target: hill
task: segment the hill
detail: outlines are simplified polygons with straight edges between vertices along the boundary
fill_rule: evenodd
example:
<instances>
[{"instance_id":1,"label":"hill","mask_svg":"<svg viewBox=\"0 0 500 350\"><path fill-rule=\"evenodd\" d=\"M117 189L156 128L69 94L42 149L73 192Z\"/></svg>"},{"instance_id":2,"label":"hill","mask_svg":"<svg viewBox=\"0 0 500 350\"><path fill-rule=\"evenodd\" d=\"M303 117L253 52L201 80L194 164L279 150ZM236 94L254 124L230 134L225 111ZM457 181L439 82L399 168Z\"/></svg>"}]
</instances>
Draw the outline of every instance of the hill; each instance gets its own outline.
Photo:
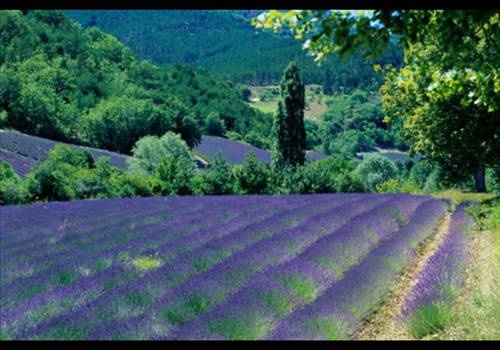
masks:
<instances>
[{"instance_id":1,"label":"hill","mask_svg":"<svg viewBox=\"0 0 500 350\"><path fill-rule=\"evenodd\" d=\"M129 153L134 143L141 137L148 134L161 135L168 131L179 133L190 146L195 145L207 130L208 118L236 138L245 139L247 134L253 135L251 140L262 139L260 143L266 143L272 121L270 117L246 105L238 88L231 83L217 78L203 70L184 65L170 65L160 67L148 61L137 59L133 52L112 36L94 27L83 30L78 24L59 11L0 11L1 48L0 53L0 128L10 128L59 141L68 142L124 153Z\"/></svg>"},{"instance_id":2,"label":"hill","mask_svg":"<svg viewBox=\"0 0 500 350\"><path fill-rule=\"evenodd\" d=\"M333 92L346 92L356 88L366 89L377 88L383 78L372 70L373 63L390 63L398 67L402 61L401 50L392 46L383 56L375 61L367 61L358 54L345 60L334 57L329 58L319 69L312 58L306 55L299 44L286 33L275 34L268 32L257 31L250 23L250 19L260 11L252 10L231 11L211 10L198 10L182 11L178 10L148 11L131 10L127 11L72 10L64 12L85 26L96 26L109 33L113 34L134 51L139 57L149 59L159 64L172 63L187 63L202 67L219 76L236 82L257 85L266 85L278 82L289 61L294 60L299 62L305 83L322 84L329 94Z\"/></svg>"}]
</instances>

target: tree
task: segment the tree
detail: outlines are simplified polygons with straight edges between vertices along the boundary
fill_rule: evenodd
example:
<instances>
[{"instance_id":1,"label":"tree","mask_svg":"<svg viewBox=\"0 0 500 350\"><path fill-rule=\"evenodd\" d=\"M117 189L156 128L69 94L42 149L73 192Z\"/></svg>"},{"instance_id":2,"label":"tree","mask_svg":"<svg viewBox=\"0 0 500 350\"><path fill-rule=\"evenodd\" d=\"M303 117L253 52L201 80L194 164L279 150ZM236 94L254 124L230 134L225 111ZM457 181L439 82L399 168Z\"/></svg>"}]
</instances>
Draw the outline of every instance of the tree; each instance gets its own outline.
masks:
<instances>
[{"instance_id":1,"label":"tree","mask_svg":"<svg viewBox=\"0 0 500 350\"><path fill-rule=\"evenodd\" d=\"M500 106L499 51L498 38L500 34L500 15L499 11L389 10L363 11L357 14L351 11L269 11L253 21L259 27L281 29L284 25L289 26L297 39L305 39L304 45L320 62L330 52L338 52L343 55L351 53L358 48L363 48L367 56L378 54L392 40L397 40L405 49L405 67L387 74L382 92L386 94L382 100L389 121L402 119L406 136L410 142L411 151L424 153L428 158L438 161L444 171L452 178L458 180L466 175L474 174L476 190L485 192L485 168L498 164L500 151L498 113Z\"/></svg>"},{"instance_id":2,"label":"tree","mask_svg":"<svg viewBox=\"0 0 500 350\"><path fill-rule=\"evenodd\" d=\"M254 152L249 152L245 157L244 163L234 167L234 172L236 179L236 183L237 189L240 194L263 194L268 193L271 171L267 163L257 160Z\"/></svg>"},{"instance_id":3,"label":"tree","mask_svg":"<svg viewBox=\"0 0 500 350\"><path fill-rule=\"evenodd\" d=\"M485 171L487 167L492 167L500 162L500 125L497 114L490 109L491 105L483 103L475 94L480 85L484 83L480 72L448 65L443 60L442 53L437 46L428 43L427 45L417 45L407 54L408 60L404 69L389 72L381 89L383 102L387 120L397 120L401 118L404 122L402 132L404 137L409 141L412 151L422 154L438 163L441 167L444 175L449 181L460 182L474 175L476 191L486 192ZM476 60L487 61L487 57L483 55Z\"/></svg>"},{"instance_id":4,"label":"tree","mask_svg":"<svg viewBox=\"0 0 500 350\"><path fill-rule=\"evenodd\" d=\"M216 112L210 112L207 118L206 124L207 124L206 128L206 132L208 135L219 136L224 136L226 129L224 122Z\"/></svg>"},{"instance_id":5,"label":"tree","mask_svg":"<svg viewBox=\"0 0 500 350\"><path fill-rule=\"evenodd\" d=\"M160 162L155 171L155 177L160 181L161 191L163 195L183 195L192 194L192 184L191 184L194 174L195 168L193 162L183 158L177 159L172 155L169 154Z\"/></svg>"},{"instance_id":6,"label":"tree","mask_svg":"<svg viewBox=\"0 0 500 350\"><path fill-rule=\"evenodd\" d=\"M278 109L274 125L275 138L276 137L273 163L279 168L289 165L294 166L304 164L305 157L306 137L304 122L305 90L299 74L299 68L295 62L291 62L286 69L280 84L280 91L281 99L279 102Z\"/></svg>"},{"instance_id":7,"label":"tree","mask_svg":"<svg viewBox=\"0 0 500 350\"><path fill-rule=\"evenodd\" d=\"M333 95L334 91L334 83L335 85L334 79L333 72L329 67L325 72L325 76L323 86L323 91L325 95Z\"/></svg>"},{"instance_id":8,"label":"tree","mask_svg":"<svg viewBox=\"0 0 500 350\"><path fill-rule=\"evenodd\" d=\"M363 160L357 167L354 172L358 176L362 179L363 183L366 185L367 189L373 192L376 190L377 186L383 183L389 179L397 177L398 173L397 168L394 163L385 157L375 154L368 154Z\"/></svg>"},{"instance_id":9,"label":"tree","mask_svg":"<svg viewBox=\"0 0 500 350\"><path fill-rule=\"evenodd\" d=\"M201 192L205 194L221 195L234 193L235 178L231 167L228 162L224 159L220 153L217 153L216 155L210 163L208 169L202 173L203 182L202 187L203 187Z\"/></svg>"},{"instance_id":10,"label":"tree","mask_svg":"<svg viewBox=\"0 0 500 350\"><path fill-rule=\"evenodd\" d=\"M187 144L183 141L179 135L169 131L165 133L162 137L152 136L144 136L136 142L132 150L133 157L127 160L130 170L150 175L154 174L155 170L163 159L170 155L176 160L190 162L194 162Z\"/></svg>"},{"instance_id":11,"label":"tree","mask_svg":"<svg viewBox=\"0 0 500 350\"><path fill-rule=\"evenodd\" d=\"M11 204L19 204L24 203L28 195L25 187L21 180L16 173L12 170L11 166L2 160L0 160L0 205Z\"/></svg>"}]
</instances>

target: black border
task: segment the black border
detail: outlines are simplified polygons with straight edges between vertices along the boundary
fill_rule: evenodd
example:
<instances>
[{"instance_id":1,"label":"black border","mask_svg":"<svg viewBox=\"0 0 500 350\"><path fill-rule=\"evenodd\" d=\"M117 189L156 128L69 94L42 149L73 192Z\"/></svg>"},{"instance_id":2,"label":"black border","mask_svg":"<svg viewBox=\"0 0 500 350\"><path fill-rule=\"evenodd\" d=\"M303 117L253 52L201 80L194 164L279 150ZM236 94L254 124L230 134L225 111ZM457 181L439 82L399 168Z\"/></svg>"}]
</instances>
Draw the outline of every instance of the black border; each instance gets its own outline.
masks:
<instances>
[{"instance_id":1,"label":"black border","mask_svg":"<svg viewBox=\"0 0 500 350\"><path fill-rule=\"evenodd\" d=\"M128 9L314 9L369 9L390 8L413 9L446 9L450 8L467 9L494 9L495 0L478 0L462 2L446 0L0 0L0 8L5 9ZM497 3L496 9L500 11L500 3Z\"/></svg>"},{"instance_id":2,"label":"black border","mask_svg":"<svg viewBox=\"0 0 500 350\"><path fill-rule=\"evenodd\" d=\"M367 9L390 8L419 9L447 9L451 8L474 9L500 9L492 7L494 0L477 0L459 3L440 0L344 0L209 0L138 0L134 1L120 0L1 0L0 9L194 9L325 9ZM282 347L288 349L292 347L323 348L356 348L363 349L379 345L385 348L421 348L423 343L419 341L361 341L357 340L328 342L329 341L196 341L191 341L0 341L3 349L12 348L16 349L37 348L62 349L85 348L115 349L140 348L156 348L165 350L173 348L202 349L213 347L217 349L224 348L240 350L242 348L274 349ZM451 342L443 341L434 341L428 342L423 346L435 346L440 348L448 346L461 345L467 346L470 341L460 340ZM481 341L481 349L491 347L498 348L498 341Z\"/></svg>"},{"instance_id":3,"label":"black border","mask_svg":"<svg viewBox=\"0 0 500 350\"><path fill-rule=\"evenodd\" d=\"M183 340L179 341L0 341L3 350L8 348L19 349L39 348L46 349L75 349L75 348L86 349L93 348L111 350L109 349L127 349L131 348L148 349L153 348L165 350L176 349L201 349L214 348L218 350L226 348L240 350L249 348L262 349L274 349L281 348L289 350L296 347L310 349L317 348L333 350L346 348L363 349L374 349L379 346L384 349L406 349L411 348L418 349L435 347L442 349L448 347L465 346L470 345L475 346L478 341L468 341L464 340L450 341L429 341L425 342L416 340L404 341L366 341L354 340L332 341L311 341L307 340L295 341L288 340L284 341L214 341ZM482 341L480 346L481 350L490 348L494 349L498 348L499 340L495 341Z\"/></svg>"}]
</instances>

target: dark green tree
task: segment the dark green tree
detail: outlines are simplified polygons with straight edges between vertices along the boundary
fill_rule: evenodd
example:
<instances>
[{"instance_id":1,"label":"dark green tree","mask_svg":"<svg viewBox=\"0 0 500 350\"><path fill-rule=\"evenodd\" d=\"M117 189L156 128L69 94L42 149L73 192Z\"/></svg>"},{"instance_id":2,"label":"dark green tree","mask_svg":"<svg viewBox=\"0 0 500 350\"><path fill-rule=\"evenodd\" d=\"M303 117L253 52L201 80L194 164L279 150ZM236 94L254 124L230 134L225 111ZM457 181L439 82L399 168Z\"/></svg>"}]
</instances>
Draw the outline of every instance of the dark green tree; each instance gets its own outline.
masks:
<instances>
[{"instance_id":1,"label":"dark green tree","mask_svg":"<svg viewBox=\"0 0 500 350\"><path fill-rule=\"evenodd\" d=\"M293 166L304 164L305 157L306 135L304 123L305 92L304 85L300 77L298 65L294 62L291 62L286 69L280 84L280 91L281 97L274 125L275 141L274 159L273 163L279 168L289 165Z\"/></svg>"}]
</instances>

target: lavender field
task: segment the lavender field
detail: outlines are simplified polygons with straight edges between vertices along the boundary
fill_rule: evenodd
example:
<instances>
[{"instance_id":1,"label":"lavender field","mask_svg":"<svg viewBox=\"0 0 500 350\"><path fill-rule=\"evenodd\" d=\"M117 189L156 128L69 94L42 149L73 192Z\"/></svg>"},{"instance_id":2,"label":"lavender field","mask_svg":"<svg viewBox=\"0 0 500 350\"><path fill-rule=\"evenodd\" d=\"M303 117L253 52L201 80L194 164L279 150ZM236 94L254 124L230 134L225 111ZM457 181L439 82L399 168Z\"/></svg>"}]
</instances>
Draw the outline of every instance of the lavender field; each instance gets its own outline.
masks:
<instances>
[{"instance_id":1,"label":"lavender field","mask_svg":"<svg viewBox=\"0 0 500 350\"><path fill-rule=\"evenodd\" d=\"M26 134L12 130L0 130L0 159L8 163L18 175L23 176L30 172L35 165L47 159L49 151L57 144L62 144L84 150L88 150L95 159L104 156L109 158L110 164L121 169L127 169L127 156L114 152L93 148L64 143Z\"/></svg>"},{"instance_id":2,"label":"lavender field","mask_svg":"<svg viewBox=\"0 0 500 350\"><path fill-rule=\"evenodd\" d=\"M110 164L121 169L128 169L127 160L129 156L96 148L86 147L63 143L21 133L17 131L9 130L0 130L0 159L8 163L19 176L24 177L32 170L34 166L46 159L50 150L59 143L84 150L88 150L95 159L104 156L109 158ZM256 154L256 158L267 163L271 163L271 152L236 141L214 136L210 136L204 135L199 145L192 149L205 160L211 161L218 152L232 165L244 163L246 153L253 152ZM306 158L312 160L319 160L324 159L328 156L320 152L310 151L306 151Z\"/></svg>"},{"instance_id":3,"label":"lavender field","mask_svg":"<svg viewBox=\"0 0 500 350\"><path fill-rule=\"evenodd\" d=\"M448 207L448 202L425 196L398 194L329 194L323 195L167 197L41 203L30 205L1 207L1 296L0 306L1 336L8 339L349 339L362 320L383 300L390 284L411 260L418 244L435 232Z\"/></svg>"},{"instance_id":4,"label":"lavender field","mask_svg":"<svg viewBox=\"0 0 500 350\"><path fill-rule=\"evenodd\" d=\"M247 153L254 152L257 159L271 164L271 152L237 141L215 136L204 135L199 145L194 147L194 151L208 161L212 160L218 153L221 153L224 159L233 165L243 163ZM313 160L319 160L327 158L327 155L320 152L310 151L306 151L306 159Z\"/></svg>"}]
</instances>

